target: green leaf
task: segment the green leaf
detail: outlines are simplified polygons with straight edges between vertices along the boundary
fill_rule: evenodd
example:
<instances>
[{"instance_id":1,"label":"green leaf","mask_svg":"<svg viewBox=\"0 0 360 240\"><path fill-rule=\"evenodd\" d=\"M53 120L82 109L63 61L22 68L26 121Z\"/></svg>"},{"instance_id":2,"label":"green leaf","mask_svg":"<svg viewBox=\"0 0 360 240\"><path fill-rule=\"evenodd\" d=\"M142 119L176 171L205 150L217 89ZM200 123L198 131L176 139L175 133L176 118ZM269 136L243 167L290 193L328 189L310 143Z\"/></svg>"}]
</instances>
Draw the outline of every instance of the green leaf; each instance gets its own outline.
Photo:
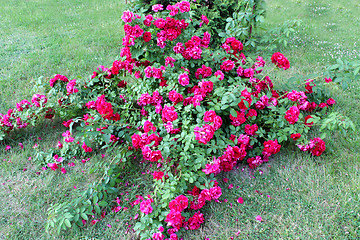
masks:
<instances>
[{"instance_id":1,"label":"green leaf","mask_svg":"<svg viewBox=\"0 0 360 240\"><path fill-rule=\"evenodd\" d=\"M162 199L168 199L170 195L169 192L166 192L162 197Z\"/></svg>"},{"instance_id":2,"label":"green leaf","mask_svg":"<svg viewBox=\"0 0 360 240\"><path fill-rule=\"evenodd\" d=\"M346 81L344 81L343 80L342 85L343 90L346 90L348 87L348 85Z\"/></svg>"},{"instance_id":3,"label":"green leaf","mask_svg":"<svg viewBox=\"0 0 360 240\"><path fill-rule=\"evenodd\" d=\"M88 216L84 213L82 213L80 214L83 219L87 221L88 220Z\"/></svg>"},{"instance_id":4,"label":"green leaf","mask_svg":"<svg viewBox=\"0 0 360 240\"><path fill-rule=\"evenodd\" d=\"M359 73L360 69L360 67L359 67L355 69L354 72L354 76L355 76Z\"/></svg>"},{"instance_id":5,"label":"green leaf","mask_svg":"<svg viewBox=\"0 0 360 240\"><path fill-rule=\"evenodd\" d=\"M225 104L221 106L221 110L224 110L228 108L230 106L226 104Z\"/></svg>"},{"instance_id":6,"label":"green leaf","mask_svg":"<svg viewBox=\"0 0 360 240\"><path fill-rule=\"evenodd\" d=\"M197 107L196 105L196 110L200 113L204 112L203 111L203 109L199 104Z\"/></svg>"},{"instance_id":7,"label":"green leaf","mask_svg":"<svg viewBox=\"0 0 360 240\"><path fill-rule=\"evenodd\" d=\"M98 196L95 195L93 199L93 204L96 204L98 201Z\"/></svg>"},{"instance_id":8,"label":"green leaf","mask_svg":"<svg viewBox=\"0 0 360 240\"><path fill-rule=\"evenodd\" d=\"M191 183L195 182L194 181L194 180L191 176L189 179L190 184Z\"/></svg>"},{"instance_id":9,"label":"green leaf","mask_svg":"<svg viewBox=\"0 0 360 240\"><path fill-rule=\"evenodd\" d=\"M134 230L138 230L138 229L142 230L144 225L145 224L140 223L142 222L137 222L134 227Z\"/></svg>"},{"instance_id":10,"label":"green leaf","mask_svg":"<svg viewBox=\"0 0 360 240\"><path fill-rule=\"evenodd\" d=\"M339 68L341 66L338 64L336 64L331 66L330 65L329 70L334 70Z\"/></svg>"},{"instance_id":11,"label":"green leaf","mask_svg":"<svg viewBox=\"0 0 360 240\"><path fill-rule=\"evenodd\" d=\"M246 108L249 108L250 106L249 102L245 100L243 102Z\"/></svg>"},{"instance_id":12,"label":"green leaf","mask_svg":"<svg viewBox=\"0 0 360 240\"><path fill-rule=\"evenodd\" d=\"M103 200L97 204L100 205L98 206L104 207L108 205L109 204L105 201Z\"/></svg>"},{"instance_id":13,"label":"green leaf","mask_svg":"<svg viewBox=\"0 0 360 240\"><path fill-rule=\"evenodd\" d=\"M340 65L344 65L344 62L340 59L336 59L336 62Z\"/></svg>"},{"instance_id":14,"label":"green leaf","mask_svg":"<svg viewBox=\"0 0 360 240\"><path fill-rule=\"evenodd\" d=\"M237 112L233 109L231 107L230 112L230 113L235 119L237 116Z\"/></svg>"},{"instance_id":15,"label":"green leaf","mask_svg":"<svg viewBox=\"0 0 360 240\"><path fill-rule=\"evenodd\" d=\"M186 144L183 150L184 152L188 152L187 151L189 148L189 144Z\"/></svg>"},{"instance_id":16,"label":"green leaf","mask_svg":"<svg viewBox=\"0 0 360 240\"><path fill-rule=\"evenodd\" d=\"M63 224L59 224L57 228L57 234L60 234L61 229L62 225Z\"/></svg>"},{"instance_id":17,"label":"green leaf","mask_svg":"<svg viewBox=\"0 0 360 240\"><path fill-rule=\"evenodd\" d=\"M102 134L102 137L105 143L109 143L110 142L111 134Z\"/></svg>"},{"instance_id":18,"label":"green leaf","mask_svg":"<svg viewBox=\"0 0 360 240\"><path fill-rule=\"evenodd\" d=\"M67 219L64 220L65 225L69 228L71 228L71 224L69 220Z\"/></svg>"},{"instance_id":19,"label":"green leaf","mask_svg":"<svg viewBox=\"0 0 360 240\"><path fill-rule=\"evenodd\" d=\"M96 213L100 214L101 212L100 207L97 205L95 205L94 208L96 212Z\"/></svg>"}]
</instances>

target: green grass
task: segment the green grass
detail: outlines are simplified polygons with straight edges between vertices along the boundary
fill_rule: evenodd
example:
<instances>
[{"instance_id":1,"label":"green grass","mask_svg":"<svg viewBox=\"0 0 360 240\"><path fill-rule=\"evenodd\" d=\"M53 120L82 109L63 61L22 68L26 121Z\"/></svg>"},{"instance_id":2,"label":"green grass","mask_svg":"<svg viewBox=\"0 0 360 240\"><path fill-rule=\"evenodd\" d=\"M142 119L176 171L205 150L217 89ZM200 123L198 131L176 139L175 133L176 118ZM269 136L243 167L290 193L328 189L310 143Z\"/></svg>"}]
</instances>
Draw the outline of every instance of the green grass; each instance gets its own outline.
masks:
<instances>
[{"instance_id":1,"label":"green grass","mask_svg":"<svg viewBox=\"0 0 360 240\"><path fill-rule=\"evenodd\" d=\"M94 71L98 65L110 65L119 54L121 40L123 33L121 16L123 9L123 1L100 0L74 1L63 0L57 1L46 0L40 1L8 1L0 0L1 7L0 14L1 18L0 25L1 38L0 45L0 113L13 106L16 102L29 97L29 90L32 80L42 76L50 78L56 74L62 74L72 79L78 76L86 77Z\"/></svg>"},{"instance_id":2,"label":"green grass","mask_svg":"<svg viewBox=\"0 0 360 240\"><path fill-rule=\"evenodd\" d=\"M199 231L188 231L184 239L228 239L240 231L239 239L358 239L360 235L360 134L358 130L347 137L335 133L325 141L327 149L324 155L316 158L300 153L296 147L291 147L261 167L262 174L256 171L254 177L246 170L239 169L219 177L219 181L224 190L221 200L227 198L228 202L210 204L204 212L206 221ZM109 65L118 56L122 35L120 18L123 7L122 2L106 0L96 1L13 1L7 2L0 0L2 6L0 28L2 34L0 44L0 113L28 95L32 80L40 76L50 77L58 72L72 78L88 76L98 65ZM129 212L107 217L97 225L84 228L78 233L71 231L58 237L45 234L44 227L47 217L46 210L50 204L73 198L98 176L87 174L95 162L79 165L65 175L48 172L36 175L40 168L28 160L35 142L45 149L56 143L62 130L58 122L45 122L37 128L21 131L21 136L13 134L3 145L11 145L13 150L6 152L1 145L0 154L0 239L127 239L135 238L130 234L125 234L126 224L135 224L128 219L136 213ZM360 4L354 0L341 1L278 0L269 2L265 26L271 27L295 18L303 19L303 23L285 49L280 49L289 59L291 66L289 70L279 72L274 83L295 74L305 75L314 72L321 72L337 58L354 59L359 57L360 38L358 34L360 10ZM360 84L354 82L348 90L332 89L337 103L336 110L350 117L358 128L360 121ZM42 131L45 124L57 127L51 130ZM17 146L18 142L23 142L26 150L22 151ZM258 214L265 220L260 223L254 219ZM238 197L245 199L243 205L236 202ZM230 178L228 184L221 181L222 177ZM227 189L229 184L234 184L234 189ZM105 224L111 224L112 228L108 228Z\"/></svg>"}]
</instances>

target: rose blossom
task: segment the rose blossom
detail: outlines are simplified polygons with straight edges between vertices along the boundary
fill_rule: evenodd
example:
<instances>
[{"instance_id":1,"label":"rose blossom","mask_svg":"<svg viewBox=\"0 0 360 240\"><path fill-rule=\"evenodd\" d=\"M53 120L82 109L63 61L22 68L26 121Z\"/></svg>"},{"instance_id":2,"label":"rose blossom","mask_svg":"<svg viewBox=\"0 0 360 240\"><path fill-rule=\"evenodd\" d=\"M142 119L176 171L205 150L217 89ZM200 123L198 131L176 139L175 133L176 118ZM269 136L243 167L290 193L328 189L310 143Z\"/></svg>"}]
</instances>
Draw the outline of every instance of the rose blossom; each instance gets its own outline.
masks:
<instances>
[{"instance_id":1,"label":"rose blossom","mask_svg":"<svg viewBox=\"0 0 360 240\"><path fill-rule=\"evenodd\" d=\"M277 67L282 68L285 70L287 70L290 66L288 59L281 53L279 52L277 52L273 54L271 58L272 63L274 63Z\"/></svg>"},{"instance_id":2,"label":"rose blossom","mask_svg":"<svg viewBox=\"0 0 360 240\"><path fill-rule=\"evenodd\" d=\"M159 4L156 4L152 6L152 10L155 12L157 12L163 10L163 5Z\"/></svg>"},{"instance_id":3,"label":"rose blossom","mask_svg":"<svg viewBox=\"0 0 360 240\"><path fill-rule=\"evenodd\" d=\"M289 123L290 124L294 124L299 120L299 116L300 112L297 106L292 106L286 113L285 118Z\"/></svg>"},{"instance_id":4,"label":"rose blossom","mask_svg":"<svg viewBox=\"0 0 360 240\"><path fill-rule=\"evenodd\" d=\"M296 141L297 140L301 137L301 134L299 133L295 133L297 134L291 134L291 136L290 137L294 140Z\"/></svg>"},{"instance_id":5,"label":"rose blossom","mask_svg":"<svg viewBox=\"0 0 360 240\"><path fill-rule=\"evenodd\" d=\"M125 23L129 23L132 22L132 19L134 15L133 12L129 11L124 11L122 16L121 18Z\"/></svg>"},{"instance_id":6,"label":"rose blossom","mask_svg":"<svg viewBox=\"0 0 360 240\"><path fill-rule=\"evenodd\" d=\"M233 61L229 60L225 60L227 61L224 61L220 67L220 69L226 72L228 72L232 70L235 66Z\"/></svg>"},{"instance_id":7,"label":"rose blossom","mask_svg":"<svg viewBox=\"0 0 360 240\"><path fill-rule=\"evenodd\" d=\"M183 86L185 86L189 84L189 77L187 73L182 73L184 74L180 74L178 78L179 84Z\"/></svg>"}]
</instances>

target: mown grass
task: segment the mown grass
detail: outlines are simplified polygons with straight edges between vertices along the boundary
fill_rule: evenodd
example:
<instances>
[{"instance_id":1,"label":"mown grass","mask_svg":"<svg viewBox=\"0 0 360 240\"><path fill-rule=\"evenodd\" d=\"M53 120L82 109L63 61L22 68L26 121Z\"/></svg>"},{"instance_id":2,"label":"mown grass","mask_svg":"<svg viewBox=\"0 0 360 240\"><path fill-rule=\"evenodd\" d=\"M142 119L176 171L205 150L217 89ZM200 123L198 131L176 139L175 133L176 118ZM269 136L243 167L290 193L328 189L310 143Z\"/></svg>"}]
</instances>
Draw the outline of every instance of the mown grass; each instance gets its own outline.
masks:
<instances>
[{"instance_id":1,"label":"mown grass","mask_svg":"<svg viewBox=\"0 0 360 240\"><path fill-rule=\"evenodd\" d=\"M1 38L0 45L0 93L1 97L0 106L0 113L15 103L25 98L29 98L31 85L31 81L41 76L50 77L56 74L62 74L72 78L79 76L85 77L91 74L99 64L108 66L118 56L123 32L120 15L123 9L123 1L100 0L74 1L63 0L59 1L46 0L42 1L8 1L0 0L1 7L0 14L1 18L0 25Z\"/></svg>"},{"instance_id":2,"label":"mown grass","mask_svg":"<svg viewBox=\"0 0 360 240\"><path fill-rule=\"evenodd\" d=\"M238 239L358 239L360 235L360 139L358 130L347 137L335 133L326 140L327 150L323 156L315 158L300 152L293 146L262 166L258 172L242 171L242 167L230 173L218 177L224 191L221 201L227 198L228 202L212 203L205 211L206 221L199 231L189 231L184 239L229 239L239 232ZM87 76L99 65L108 65L117 57L122 36L120 18L123 7L122 2L105 0L97 1L46 1L4 2L0 0L4 8L0 9L1 20L0 28L3 33L1 37L0 61L0 113L29 94L31 80L43 75L48 77L61 72L69 77ZM44 225L47 218L46 211L50 204L73 198L97 177L88 173L95 160L76 167L66 175L43 172L27 158L32 155L32 146L37 142L43 149L55 144L62 130L60 124L45 122L37 128L21 131L21 137L10 138L4 143L13 146L12 150L5 152L3 145L0 151L0 233L0 239L130 239L135 237L125 232L135 213L129 212L107 217L97 225L88 227L78 232L70 231L60 236L45 234ZM293 18L303 19L303 24L291 40L288 47L280 50L290 59L291 69L279 73L274 80L280 82L294 74L306 75L313 72L320 72L339 57L347 59L360 58L358 47L360 41L357 31L359 27L360 5L354 0L332 2L326 1L275 0L267 2L268 10L265 26L271 27ZM360 118L360 85L354 82L348 90L332 89L337 103L336 110L350 117L358 127ZM20 150L17 142L23 142L26 150ZM45 131L41 130L48 124L55 127ZM236 203L239 196L245 200L243 204ZM264 219L262 223L254 219L259 215ZM223 177L229 178L228 184L221 181ZM231 189L226 188L231 184L235 186Z\"/></svg>"}]
</instances>

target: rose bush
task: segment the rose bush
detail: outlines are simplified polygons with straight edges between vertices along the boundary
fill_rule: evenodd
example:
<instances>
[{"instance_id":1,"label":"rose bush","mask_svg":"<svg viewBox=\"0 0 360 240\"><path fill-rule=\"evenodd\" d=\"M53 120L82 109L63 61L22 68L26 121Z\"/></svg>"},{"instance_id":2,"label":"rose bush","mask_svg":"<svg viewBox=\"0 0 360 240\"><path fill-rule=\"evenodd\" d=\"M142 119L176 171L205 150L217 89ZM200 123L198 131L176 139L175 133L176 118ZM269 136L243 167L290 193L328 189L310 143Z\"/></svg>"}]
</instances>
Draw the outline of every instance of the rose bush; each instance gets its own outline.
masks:
<instances>
[{"instance_id":1,"label":"rose bush","mask_svg":"<svg viewBox=\"0 0 360 240\"><path fill-rule=\"evenodd\" d=\"M68 130L62 134L63 138L54 149L45 152L36 147L36 160L45 167L64 173L76 161L86 162L100 149L111 149L119 154L111 163L105 182L84 194L83 200L50 208L48 227L59 223L58 230L71 225L82 226L87 223L95 224L105 216L104 209L109 208L108 212L118 213L121 201L115 201L118 176L125 165L136 167L142 165L153 178L153 188L145 194L137 195L129 207L139 208L140 220L134 228L142 239L178 239L182 231L198 229L205 220L201 210L209 201L220 201L222 190L218 185L216 177L219 173L231 171L237 164L247 163L254 170L284 148L286 141L295 144L302 151L319 157L326 149L325 142L319 137L311 138L310 130L319 124L324 133L334 130L336 126L346 129L352 126L352 122L336 113L327 114L336 101L325 94L318 94L328 83L320 79L302 79L294 89L279 89L270 74L266 73L265 64L272 75L289 68L290 64L287 58L279 52L273 54L271 60L264 59L260 56L252 57L243 52L243 42L231 37L218 47L210 48L211 36L204 24L199 28L199 22L190 20L196 13L197 6L186 1L166 6L154 5L149 15L125 11L122 16L125 34L119 59L114 61L111 67L99 66L89 79L68 80L67 76L57 75L45 87L47 96L35 94L31 102L24 100L17 104L17 108L0 115L0 131L5 134L15 128L22 128L42 117L51 118L56 114L65 120L63 124ZM95 214L102 216L95 220Z\"/></svg>"},{"instance_id":2,"label":"rose bush","mask_svg":"<svg viewBox=\"0 0 360 240\"><path fill-rule=\"evenodd\" d=\"M246 46L250 46L255 43L252 37L259 23L263 21L265 13L265 0L244 0L240 1L234 0L199 0L195 1L192 1L192 8L197 13L190 16L194 22L195 28L201 32L200 28L204 31L209 32L213 37L210 44L211 47L216 47L222 43L222 39L217 36L225 37L225 29L232 29L233 33L237 34L238 39L242 41ZM145 15L149 16L154 12L158 12L166 9L170 11L169 15L173 16L182 11L173 5L177 1L163 0L133 0L131 4L133 12L144 12ZM130 10L123 19L127 20L131 15ZM234 18L236 14L238 17L238 22L234 25Z\"/></svg>"}]
</instances>

